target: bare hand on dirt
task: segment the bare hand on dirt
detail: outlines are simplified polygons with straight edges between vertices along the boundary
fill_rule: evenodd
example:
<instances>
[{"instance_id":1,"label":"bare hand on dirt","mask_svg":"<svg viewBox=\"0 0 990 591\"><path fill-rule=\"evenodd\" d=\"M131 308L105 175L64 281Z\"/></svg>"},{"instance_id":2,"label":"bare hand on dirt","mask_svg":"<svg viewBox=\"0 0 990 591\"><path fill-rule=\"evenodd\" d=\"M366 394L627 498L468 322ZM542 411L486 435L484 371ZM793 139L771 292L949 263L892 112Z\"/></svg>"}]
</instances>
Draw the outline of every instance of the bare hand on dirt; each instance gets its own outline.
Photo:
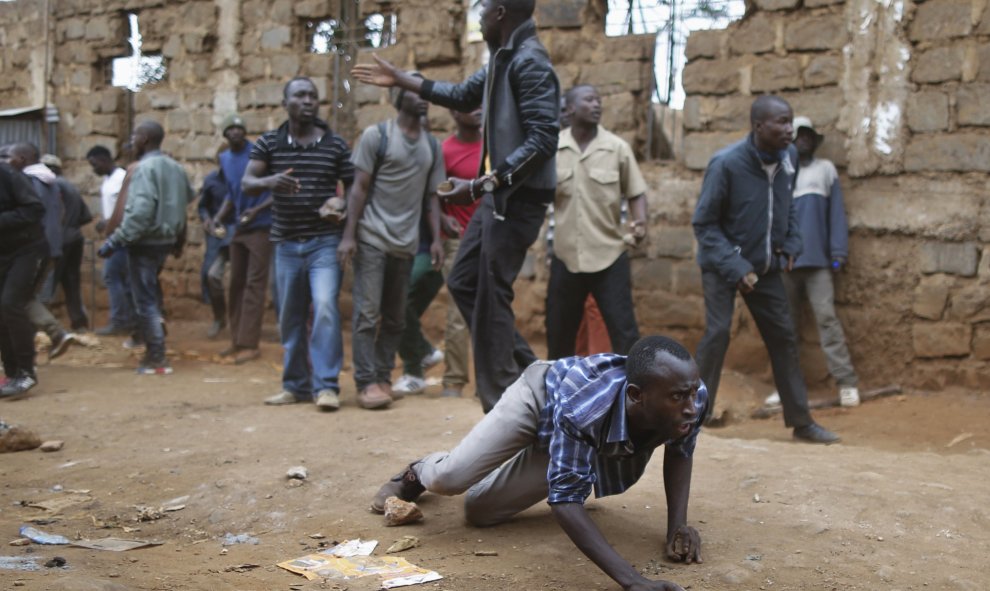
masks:
<instances>
[{"instance_id":1,"label":"bare hand on dirt","mask_svg":"<svg viewBox=\"0 0 990 591\"><path fill-rule=\"evenodd\" d=\"M351 73L352 77L363 83L385 87L390 87L396 85L398 74L398 70L389 62L373 54L372 56L376 63L364 64L357 64L352 68Z\"/></svg>"},{"instance_id":2,"label":"bare hand on dirt","mask_svg":"<svg viewBox=\"0 0 990 591\"><path fill-rule=\"evenodd\" d=\"M699 564L703 562L701 554L701 542L700 535L696 529L686 525L681 525L672 535L668 535L668 541L666 547L666 553L668 558L673 561L688 564L694 563Z\"/></svg>"},{"instance_id":3,"label":"bare hand on dirt","mask_svg":"<svg viewBox=\"0 0 990 591\"><path fill-rule=\"evenodd\" d=\"M737 284L737 288L741 293L746 294L752 292L758 280L758 277L755 272L749 272L742 278L741 278Z\"/></svg>"},{"instance_id":4,"label":"bare hand on dirt","mask_svg":"<svg viewBox=\"0 0 990 591\"><path fill-rule=\"evenodd\" d=\"M290 168L284 172L275 174L271 176L270 187L277 192L293 194L301 190L301 182L290 175L294 170Z\"/></svg>"},{"instance_id":5,"label":"bare hand on dirt","mask_svg":"<svg viewBox=\"0 0 990 591\"><path fill-rule=\"evenodd\" d=\"M437 195L443 202L460 205L464 205L472 203L475 199L471 192L471 180L452 177L445 182L449 183L449 188L447 191L448 186L443 183L437 188Z\"/></svg>"}]
</instances>

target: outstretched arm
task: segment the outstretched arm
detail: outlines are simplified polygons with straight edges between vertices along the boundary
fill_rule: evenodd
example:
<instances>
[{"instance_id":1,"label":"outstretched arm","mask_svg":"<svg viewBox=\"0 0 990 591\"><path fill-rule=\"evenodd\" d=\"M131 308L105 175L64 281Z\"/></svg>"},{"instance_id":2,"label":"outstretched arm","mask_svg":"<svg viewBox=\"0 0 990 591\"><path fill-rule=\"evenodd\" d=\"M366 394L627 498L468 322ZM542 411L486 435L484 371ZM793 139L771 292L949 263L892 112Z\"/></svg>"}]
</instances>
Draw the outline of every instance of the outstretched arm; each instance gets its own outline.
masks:
<instances>
[{"instance_id":1,"label":"outstretched arm","mask_svg":"<svg viewBox=\"0 0 990 591\"><path fill-rule=\"evenodd\" d=\"M626 591L683 591L682 587L667 581L656 581L645 578L623 559L607 541L581 503L559 503L551 505L553 516L578 549Z\"/></svg>"},{"instance_id":2,"label":"outstretched arm","mask_svg":"<svg viewBox=\"0 0 990 591\"><path fill-rule=\"evenodd\" d=\"M670 560L688 563L702 563L700 534L695 529L687 525L687 510L690 491L690 484L693 465L693 458L682 454L678 451L665 446L663 470L664 483L668 512L666 544L666 554Z\"/></svg>"}]
</instances>

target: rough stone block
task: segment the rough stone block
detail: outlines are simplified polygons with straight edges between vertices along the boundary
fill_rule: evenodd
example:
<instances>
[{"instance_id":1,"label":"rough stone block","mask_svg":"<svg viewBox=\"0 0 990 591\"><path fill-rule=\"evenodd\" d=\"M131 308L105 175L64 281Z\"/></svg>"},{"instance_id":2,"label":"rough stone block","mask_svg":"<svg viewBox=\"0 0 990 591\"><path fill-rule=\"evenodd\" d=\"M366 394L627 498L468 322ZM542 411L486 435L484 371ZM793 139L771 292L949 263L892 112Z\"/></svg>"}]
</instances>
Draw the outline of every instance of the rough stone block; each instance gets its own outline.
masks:
<instances>
[{"instance_id":1,"label":"rough stone block","mask_svg":"<svg viewBox=\"0 0 990 591\"><path fill-rule=\"evenodd\" d=\"M958 357L967 356L971 352L972 329L969 324L961 323L935 323L917 322L912 327L912 342L915 355L921 358Z\"/></svg>"},{"instance_id":2,"label":"rough stone block","mask_svg":"<svg viewBox=\"0 0 990 591\"><path fill-rule=\"evenodd\" d=\"M587 0L557 0L553 2L537 2L534 17L539 27L544 28L554 27L559 28L577 28L582 26L583 22L582 13L587 4Z\"/></svg>"},{"instance_id":3,"label":"rough stone block","mask_svg":"<svg viewBox=\"0 0 990 591\"><path fill-rule=\"evenodd\" d=\"M678 295L692 295L703 296L701 269L694 260L687 260L681 262L675 263L672 270L673 280L673 292Z\"/></svg>"},{"instance_id":4,"label":"rough stone block","mask_svg":"<svg viewBox=\"0 0 990 591\"><path fill-rule=\"evenodd\" d=\"M593 57L593 45L577 30L551 30L541 34L541 38L550 54L551 60L555 65L566 63L586 63L602 61Z\"/></svg>"},{"instance_id":5,"label":"rough stone block","mask_svg":"<svg viewBox=\"0 0 990 591\"><path fill-rule=\"evenodd\" d=\"M774 92L782 90L792 90L801 88L801 71L800 62L795 58L765 58L757 61L752 68L751 91L756 93L765 92Z\"/></svg>"},{"instance_id":6,"label":"rough stone block","mask_svg":"<svg viewBox=\"0 0 990 591\"><path fill-rule=\"evenodd\" d=\"M78 18L74 18L63 23L59 23L62 29L63 39L66 40L75 40L84 38L86 29L85 22Z\"/></svg>"},{"instance_id":7,"label":"rough stone block","mask_svg":"<svg viewBox=\"0 0 990 591\"><path fill-rule=\"evenodd\" d=\"M913 137L905 150L904 168L908 171L933 171L990 172L990 136L967 133L921 135Z\"/></svg>"},{"instance_id":8,"label":"rough stone block","mask_svg":"<svg viewBox=\"0 0 990 591\"><path fill-rule=\"evenodd\" d=\"M976 275L980 252L978 245L974 243L959 243L927 242L921 245L919 266L922 273L928 274L937 273L943 273L971 277Z\"/></svg>"},{"instance_id":9,"label":"rough stone block","mask_svg":"<svg viewBox=\"0 0 990 591\"><path fill-rule=\"evenodd\" d=\"M749 115L753 97L734 95L722 97L700 97L704 100L699 102L700 110L700 122L708 129L712 131L741 131L749 129Z\"/></svg>"},{"instance_id":10,"label":"rough stone block","mask_svg":"<svg viewBox=\"0 0 990 591\"><path fill-rule=\"evenodd\" d=\"M949 310L948 318L952 320L965 321L970 323L990 321L990 300L987 296L986 286L974 281L963 282L963 285L952 294Z\"/></svg>"},{"instance_id":11,"label":"rough stone block","mask_svg":"<svg viewBox=\"0 0 990 591\"><path fill-rule=\"evenodd\" d=\"M94 133L106 135L114 135L118 134L122 122L122 118L112 114L97 114L92 116L92 125Z\"/></svg>"},{"instance_id":12,"label":"rough stone block","mask_svg":"<svg viewBox=\"0 0 990 591\"><path fill-rule=\"evenodd\" d=\"M686 135L684 143L684 163L686 167L695 170L704 170L713 154L720 149L742 138L745 134L740 132L732 133L717 133L695 133Z\"/></svg>"},{"instance_id":13,"label":"rough stone block","mask_svg":"<svg viewBox=\"0 0 990 591\"><path fill-rule=\"evenodd\" d=\"M651 239L653 246L650 257L664 257L682 259L691 259L694 252L695 237L691 227L666 227L651 229Z\"/></svg>"},{"instance_id":14,"label":"rough stone block","mask_svg":"<svg viewBox=\"0 0 990 591\"><path fill-rule=\"evenodd\" d=\"M990 323L982 323L975 326L972 344L972 354L976 359L985 360L990 360Z\"/></svg>"},{"instance_id":15,"label":"rough stone block","mask_svg":"<svg viewBox=\"0 0 990 591\"><path fill-rule=\"evenodd\" d=\"M300 62L299 55L293 53L276 55L271 58L272 76L279 79L289 80L299 74L300 68Z\"/></svg>"},{"instance_id":16,"label":"rough stone block","mask_svg":"<svg viewBox=\"0 0 990 591\"><path fill-rule=\"evenodd\" d=\"M682 110L684 125L684 129L693 131L703 129L706 122L702 117L702 103L708 103L714 100L710 97L697 96L694 95L686 97Z\"/></svg>"},{"instance_id":17,"label":"rough stone block","mask_svg":"<svg viewBox=\"0 0 990 591\"><path fill-rule=\"evenodd\" d=\"M722 45L726 37L726 30L712 29L714 30L701 30L691 32L687 40L685 52L686 57L689 61L698 58L715 58L720 56Z\"/></svg>"},{"instance_id":18,"label":"rough stone block","mask_svg":"<svg viewBox=\"0 0 990 591\"><path fill-rule=\"evenodd\" d=\"M742 21L736 26L728 28L729 42L729 47L735 54L756 54L765 53L773 50L775 45L777 24L775 19L765 13L758 12Z\"/></svg>"},{"instance_id":19,"label":"rough stone block","mask_svg":"<svg viewBox=\"0 0 990 591\"><path fill-rule=\"evenodd\" d=\"M602 40L601 47L603 54L603 58L609 61L652 61L656 44L656 36L652 34L641 34L639 35L626 35L615 37L607 37Z\"/></svg>"},{"instance_id":20,"label":"rough stone block","mask_svg":"<svg viewBox=\"0 0 990 591\"><path fill-rule=\"evenodd\" d=\"M425 42L416 45L415 50L415 63L419 66L438 64L451 63L459 61L461 53L459 42L456 38L444 37L432 38Z\"/></svg>"},{"instance_id":21,"label":"rough stone block","mask_svg":"<svg viewBox=\"0 0 990 591\"><path fill-rule=\"evenodd\" d=\"M607 62L600 64L582 65L580 77L581 83L590 84L596 87L600 93L611 94L624 90L635 92L649 87L650 64L646 62Z\"/></svg>"},{"instance_id":22,"label":"rough stone block","mask_svg":"<svg viewBox=\"0 0 990 591\"><path fill-rule=\"evenodd\" d=\"M329 16L329 9L325 0L296 0L293 4L293 11L296 16L306 18L323 18Z\"/></svg>"},{"instance_id":23,"label":"rough stone block","mask_svg":"<svg viewBox=\"0 0 990 591\"><path fill-rule=\"evenodd\" d=\"M848 39L843 18L837 14L819 15L801 17L787 23L784 34L784 47L788 50L816 50L839 49L843 47Z\"/></svg>"},{"instance_id":24,"label":"rough stone block","mask_svg":"<svg viewBox=\"0 0 990 591\"><path fill-rule=\"evenodd\" d=\"M616 132L634 130L638 127L637 115L638 111L635 97L630 93L626 92L603 97L601 123L606 128Z\"/></svg>"},{"instance_id":25,"label":"rough stone block","mask_svg":"<svg viewBox=\"0 0 990 591\"><path fill-rule=\"evenodd\" d=\"M281 104L283 97L283 84L280 82L263 82L243 90L248 90L246 95L249 99L249 103L256 106L276 106Z\"/></svg>"},{"instance_id":26,"label":"rough stone block","mask_svg":"<svg viewBox=\"0 0 990 591\"><path fill-rule=\"evenodd\" d=\"M267 76L267 61L260 56L250 55L242 57L241 64L240 73L242 81L250 81Z\"/></svg>"},{"instance_id":27,"label":"rough stone block","mask_svg":"<svg viewBox=\"0 0 990 591\"><path fill-rule=\"evenodd\" d=\"M935 83L961 79L963 56L963 48L956 46L938 47L915 54L911 78L915 83Z\"/></svg>"},{"instance_id":28,"label":"rough stone block","mask_svg":"<svg viewBox=\"0 0 990 591\"><path fill-rule=\"evenodd\" d=\"M837 84L842 74L843 65L841 56L835 55L819 55L812 58L808 63L803 72L803 80L806 87L816 87Z\"/></svg>"},{"instance_id":29,"label":"rough stone block","mask_svg":"<svg viewBox=\"0 0 990 591\"><path fill-rule=\"evenodd\" d=\"M952 282L951 278L944 275L935 275L927 277L923 277L914 290L912 310L916 316L930 320L940 320L945 309Z\"/></svg>"},{"instance_id":30,"label":"rough stone block","mask_svg":"<svg viewBox=\"0 0 990 591\"><path fill-rule=\"evenodd\" d=\"M956 111L957 123L961 126L990 126L990 102L990 84L964 84L959 87L956 94Z\"/></svg>"},{"instance_id":31,"label":"rough stone block","mask_svg":"<svg viewBox=\"0 0 990 591\"><path fill-rule=\"evenodd\" d=\"M86 22L85 29L85 38L92 41L99 40L105 40L110 39L113 29L110 21L110 17L106 16L96 16L91 18Z\"/></svg>"},{"instance_id":32,"label":"rough stone block","mask_svg":"<svg viewBox=\"0 0 990 591\"><path fill-rule=\"evenodd\" d=\"M333 57L325 55L310 54L303 57L303 65L302 63L303 74L309 76L331 76L333 72Z\"/></svg>"},{"instance_id":33,"label":"rough stone block","mask_svg":"<svg viewBox=\"0 0 990 591\"><path fill-rule=\"evenodd\" d=\"M801 0L755 0L755 4L760 10L767 11L773 11L791 9L797 7Z\"/></svg>"},{"instance_id":34,"label":"rough stone block","mask_svg":"<svg viewBox=\"0 0 990 591\"><path fill-rule=\"evenodd\" d=\"M926 132L947 130L949 122L949 106L948 95L942 92L934 91L921 91L909 95L906 112L908 125L913 132Z\"/></svg>"},{"instance_id":35,"label":"rough stone block","mask_svg":"<svg viewBox=\"0 0 990 591\"><path fill-rule=\"evenodd\" d=\"M803 5L807 8L812 8L831 5L840 4L844 3L846 0L804 0Z\"/></svg>"},{"instance_id":36,"label":"rough stone block","mask_svg":"<svg viewBox=\"0 0 990 591\"><path fill-rule=\"evenodd\" d=\"M874 177L845 187L847 209L852 228L866 229L879 234L892 234L922 237L944 241L959 242L976 239L981 225L981 204L986 190L984 184L969 182L960 175L950 178L928 178L916 175L901 175L890 177ZM938 196L939 207L933 207L933 196Z\"/></svg>"},{"instance_id":37,"label":"rough stone block","mask_svg":"<svg viewBox=\"0 0 990 591\"><path fill-rule=\"evenodd\" d=\"M634 288L652 292L670 291L672 284L672 261L664 259L637 258L631 261L631 271Z\"/></svg>"},{"instance_id":38,"label":"rough stone block","mask_svg":"<svg viewBox=\"0 0 990 591\"><path fill-rule=\"evenodd\" d=\"M971 0L929 0L919 4L909 29L909 38L914 42L946 39L956 37L962 37L968 35L972 29L971 14L973 9Z\"/></svg>"},{"instance_id":39,"label":"rough stone block","mask_svg":"<svg viewBox=\"0 0 990 591\"><path fill-rule=\"evenodd\" d=\"M188 53L201 53L208 49L208 41L207 34L201 30L182 33L182 43Z\"/></svg>"},{"instance_id":40,"label":"rough stone block","mask_svg":"<svg viewBox=\"0 0 990 591\"><path fill-rule=\"evenodd\" d=\"M275 26L261 33L260 45L264 49L280 49L290 43L291 37L291 29L287 26Z\"/></svg>"},{"instance_id":41,"label":"rough stone block","mask_svg":"<svg viewBox=\"0 0 990 591\"><path fill-rule=\"evenodd\" d=\"M641 303L636 309L637 319L640 326L648 326L657 331L662 332L677 328L695 329L700 330L704 328L704 307L702 298L671 294L667 291L651 290L642 289L640 278L633 273L634 300Z\"/></svg>"},{"instance_id":42,"label":"rough stone block","mask_svg":"<svg viewBox=\"0 0 990 591\"><path fill-rule=\"evenodd\" d=\"M836 87L826 87L797 93L786 93L782 96L790 103L795 114L807 116L819 127L833 127L837 121L845 100L842 91Z\"/></svg>"},{"instance_id":43,"label":"rough stone block","mask_svg":"<svg viewBox=\"0 0 990 591\"><path fill-rule=\"evenodd\" d=\"M739 88L740 80L739 65L735 61L719 60L696 60L687 64L682 75L682 83L686 93L691 94L714 94L719 95L735 93Z\"/></svg>"},{"instance_id":44,"label":"rough stone block","mask_svg":"<svg viewBox=\"0 0 990 591\"><path fill-rule=\"evenodd\" d=\"M166 131L169 133L183 133L189 131L191 127L191 119L190 114L188 111L176 109L168 112L166 116Z\"/></svg>"},{"instance_id":45,"label":"rough stone block","mask_svg":"<svg viewBox=\"0 0 990 591\"><path fill-rule=\"evenodd\" d=\"M974 81L985 82L990 82L990 44L982 44L976 48L976 63L978 66Z\"/></svg>"}]
</instances>

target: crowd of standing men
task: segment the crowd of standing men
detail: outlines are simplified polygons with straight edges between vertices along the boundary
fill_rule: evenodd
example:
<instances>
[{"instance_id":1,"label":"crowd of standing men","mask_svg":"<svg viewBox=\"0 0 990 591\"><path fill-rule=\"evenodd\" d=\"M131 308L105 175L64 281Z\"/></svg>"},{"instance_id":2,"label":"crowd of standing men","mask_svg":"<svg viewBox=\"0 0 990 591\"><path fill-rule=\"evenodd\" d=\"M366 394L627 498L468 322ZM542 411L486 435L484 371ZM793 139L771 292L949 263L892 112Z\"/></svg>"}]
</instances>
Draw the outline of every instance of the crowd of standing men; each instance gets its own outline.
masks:
<instances>
[{"instance_id":1,"label":"crowd of standing men","mask_svg":"<svg viewBox=\"0 0 990 591\"><path fill-rule=\"evenodd\" d=\"M857 379L832 306L832 278L847 262L845 213L834 166L813 156L823 137L779 96L758 97L751 106L751 134L711 158L693 219L706 309L706 329L695 358L666 336L640 338L631 293L628 247L647 238L647 186L628 144L601 126L602 98L593 86L579 85L562 94L546 51L537 38L532 0L481 0L481 31L492 53L489 63L459 84L430 80L380 59L352 68L357 81L389 88L397 116L364 129L353 150L318 114L320 98L312 79L295 77L284 86L285 122L251 142L243 118L231 113L219 127L227 143L204 182L197 210L206 234L201 293L212 309L211 339L229 328L230 344L221 354L239 365L257 359L267 294L274 298L284 356L280 390L263 402L275 406L312 402L325 412L339 409L344 348L338 299L346 266L353 266L352 363L359 407L378 410L425 388L424 369L445 359L444 395L459 396L468 381L468 339L474 352L475 388L486 416L455 449L415 460L382 486L371 507L380 511L390 495L413 500L426 491L447 495L467 492L468 520L490 526L547 497L557 520L581 551L626 589L680 589L674 583L645 580L614 551L582 507L587 496L622 493L640 477L655 448L664 445L664 478L668 504L667 557L700 563L700 536L686 521L691 469L697 434L714 407L737 292L750 310L768 349L778 392L767 401L782 404L785 423L799 440L830 444L839 438L812 420L797 355L795 318L803 295L810 297L843 406L858 405ZM37 383L32 341L36 328L49 333L54 358L76 339L44 307L58 284L63 287L73 331L90 324L79 296L80 227L92 219L76 190L42 162L36 146L20 144L4 148L0 176L0 345L6 377L0 396L19 397ZM129 143L135 161L126 169L117 166L109 149L97 145L86 156L100 177L102 256L111 320L97 334L127 336L126 346L145 346L138 373L169 374L162 292L158 278L167 256L182 253L193 190L183 166L161 151L165 131L154 121L137 124ZM546 327L550 362L540 362L514 325L513 283L553 204L555 229L547 302ZM577 334L590 295L601 313L612 352L575 358ZM418 321L445 281L452 298L443 352L424 339ZM429 102L449 108L457 129L441 145L427 128ZM403 376L392 383L396 354L403 362Z\"/></svg>"}]
</instances>

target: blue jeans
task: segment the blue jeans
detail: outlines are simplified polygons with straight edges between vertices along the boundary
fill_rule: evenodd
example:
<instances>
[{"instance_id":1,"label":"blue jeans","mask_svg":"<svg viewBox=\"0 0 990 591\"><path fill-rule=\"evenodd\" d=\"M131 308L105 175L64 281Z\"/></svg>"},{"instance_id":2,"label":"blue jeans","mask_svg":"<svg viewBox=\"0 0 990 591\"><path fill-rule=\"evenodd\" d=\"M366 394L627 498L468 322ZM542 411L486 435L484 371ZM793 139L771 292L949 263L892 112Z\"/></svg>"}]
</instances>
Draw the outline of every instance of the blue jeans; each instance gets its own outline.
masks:
<instances>
[{"instance_id":1,"label":"blue jeans","mask_svg":"<svg viewBox=\"0 0 990 591\"><path fill-rule=\"evenodd\" d=\"M104 261L103 272L104 282L108 290L110 319L108 325L121 330L131 330L135 323L132 292L128 268L128 255L126 249L119 249Z\"/></svg>"},{"instance_id":2,"label":"blue jeans","mask_svg":"<svg viewBox=\"0 0 990 591\"><path fill-rule=\"evenodd\" d=\"M340 241L340 235L325 235L302 241L284 240L276 244L276 279L280 301L279 323L284 354L283 389L302 399L310 399L321 390L328 389L339 392L338 376L342 365L343 347L338 299L343 272L337 261L337 247ZM312 326L307 336L307 322L312 305Z\"/></svg>"},{"instance_id":3,"label":"blue jeans","mask_svg":"<svg viewBox=\"0 0 990 591\"><path fill-rule=\"evenodd\" d=\"M156 363L165 362L165 339L162 321L158 275L160 269L173 247L169 246L149 245L145 246L138 245L125 248L130 275L130 280L135 312L137 317L137 331L144 340L146 345L145 361Z\"/></svg>"}]
</instances>

